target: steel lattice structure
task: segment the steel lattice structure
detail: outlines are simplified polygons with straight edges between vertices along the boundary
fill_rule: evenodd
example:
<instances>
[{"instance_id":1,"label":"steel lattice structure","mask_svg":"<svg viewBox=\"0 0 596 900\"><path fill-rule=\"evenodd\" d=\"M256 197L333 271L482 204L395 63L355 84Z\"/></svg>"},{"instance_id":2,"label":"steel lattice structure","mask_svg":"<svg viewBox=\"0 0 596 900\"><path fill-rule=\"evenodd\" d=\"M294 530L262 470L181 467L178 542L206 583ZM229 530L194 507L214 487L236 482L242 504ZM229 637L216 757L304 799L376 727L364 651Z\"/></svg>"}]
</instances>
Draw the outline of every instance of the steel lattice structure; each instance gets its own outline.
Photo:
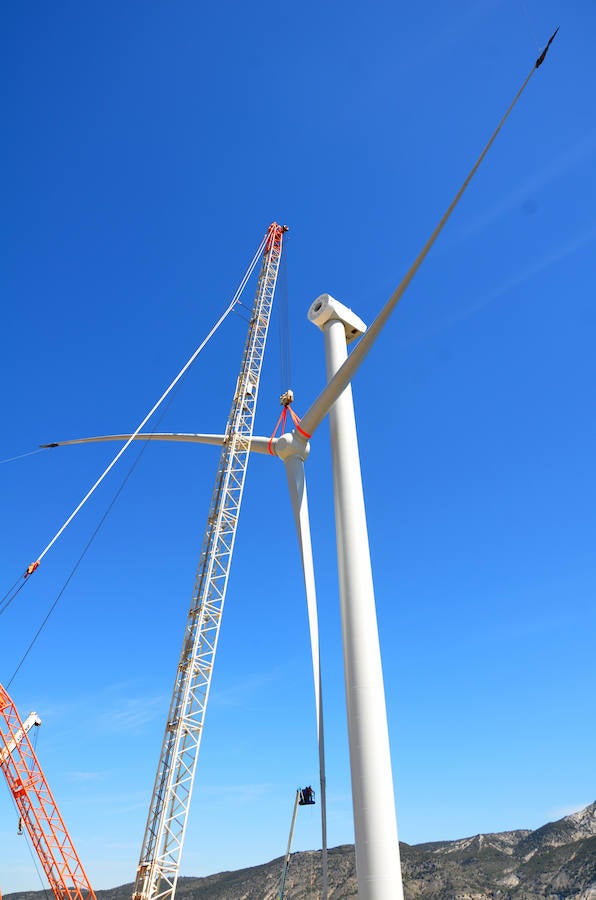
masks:
<instances>
[{"instance_id":1,"label":"steel lattice structure","mask_svg":"<svg viewBox=\"0 0 596 900\"><path fill-rule=\"evenodd\" d=\"M171 701L134 889L133 900L155 900L172 897L175 892L209 693L248 460L262 364L281 255L283 234L287 229L274 223L269 227L239 375L228 421L209 511L208 520Z\"/></svg>"},{"instance_id":2,"label":"steel lattice structure","mask_svg":"<svg viewBox=\"0 0 596 900\"><path fill-rule=\"evenodd\" d=\"M4 688L0 684L0 766L5 776L22 820L37 854L56 900L95 900L95 896L54 799L27 734L27 724L24 725L12 700ZM33 714L36 725L41 721Z\"/></svg>"}]
</instances>

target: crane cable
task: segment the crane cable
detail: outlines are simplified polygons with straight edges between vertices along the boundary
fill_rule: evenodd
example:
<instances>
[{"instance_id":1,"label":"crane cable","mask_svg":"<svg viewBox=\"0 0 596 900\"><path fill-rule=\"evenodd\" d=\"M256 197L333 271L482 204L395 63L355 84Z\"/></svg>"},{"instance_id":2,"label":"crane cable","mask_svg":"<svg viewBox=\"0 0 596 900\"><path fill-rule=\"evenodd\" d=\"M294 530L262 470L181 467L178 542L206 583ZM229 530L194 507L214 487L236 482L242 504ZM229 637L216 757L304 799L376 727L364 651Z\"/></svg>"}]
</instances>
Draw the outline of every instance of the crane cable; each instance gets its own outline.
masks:
<instances>
[{"instance_id":1,"label":"crane cable","mask_svg":"<svg viewBox=\"0 0 596 900\"><path fill-rule=\"evenodd\" d=\"M52 614L102 527L109 514L148 446L150 441L145 440L133 462L88 540L53 602L21 658L6 686L10 687L47 624ZM170 395L169 400L156 421L152 434L157 430L170 407L175 396L175 392ZM4 608L0 608L0 615L4 612ZM22 580L21 587L26 583ZM176 391L180 387L179 381ZM11 600L16 596L17 590Z\"/></svg>"},{"instance_id":2,"label":"crane cable","mask_svg":"<svg viewBox=\"0 0 596 900\"><path fill-rule=\"evenodd\" d=\"M52 900L48 892L48 890L38 866L38 859L36 854L34 854L27 830L25 829L22 834L25 838L25 842L27 847L38 879L40 883L41 890L45 896L45 900ZM14 797L7 783L5 781L7 790L14 808L18 820L20 817L19 810Z\"/></svg>"},{"instance_id":3,"label":"crane cable","mask_svg":"<svg viewBox=\"0 0 596 900\"><path fill-rule=\"evenodd\" d=\"M280 389L282 393L292 388L291 343L289 308L288 297L288 257L287 250L282 257L278 282L277 299L277 309L279 329L280 382Z\"/></svg>"},{"instance_id":4,"label":"crane cable","mask_svg":"<svg viewBox=\"0 0 596 900\"><path fill-rule=\"evenodd\" d=\"M267 235L265 235L231 301L223 313L198 347L130 437L119 451L40 554L27 568L24 575L25 580L37 569L41 561L88 500L145 425L183 376L234 308L259 260L267 240ZM7 608L21 588L22 584L15 592L14 587L8 592L3 601L6 605L0 609L0 614ZM13 595L5 602L13 590Z\"/></svg>"},{"instance_id":5,"label":"crane cable","mask_svg":"<svg viewBox=\"0 0 596 900\"><path fill-rule=\"evenodd\" d=\"M5 594L0 602L0 615L2 615L10 605L24 585L25 583L20 575L19 577L12 586Z\"/></svg>"},{"instance_id":6,"label":"crane cable","mask_svg":"<svg viewBox=\"0 0 596 900\"><path fill-rule=\"evenodd\" d=\"M22 656L12 675L6 684L6 688L10 687L44 629L62 596L79 567L125 486L141 458L149 442L145 441L135 459L124 478L79 556L45 616ZM0 610L1 614L5 610Z\"/></svg>"},{"instance_id":7,"label":"crane cable","mask_svg":"<svg viewBox=\"0 0 596 900\"><path fill-rule=\"evenodd\" d=\"M38 448L31 451L25 452L15 456L0 460L0 465L8 463L42 452L42 448Z\"/></svg>"}]
</instances>

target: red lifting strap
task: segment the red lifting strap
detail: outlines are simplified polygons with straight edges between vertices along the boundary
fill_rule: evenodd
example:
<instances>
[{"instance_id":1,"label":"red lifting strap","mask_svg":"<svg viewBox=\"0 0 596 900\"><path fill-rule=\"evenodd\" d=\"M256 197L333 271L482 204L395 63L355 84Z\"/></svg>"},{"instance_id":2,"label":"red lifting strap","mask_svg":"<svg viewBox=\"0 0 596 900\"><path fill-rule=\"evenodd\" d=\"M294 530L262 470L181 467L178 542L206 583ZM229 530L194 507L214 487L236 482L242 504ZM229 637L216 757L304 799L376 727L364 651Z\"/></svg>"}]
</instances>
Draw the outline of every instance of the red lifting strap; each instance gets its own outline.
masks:
<instances>
[{"instance_id":1,"label":"red lifting strap","mask_svg":"<svg viewBox=\"0 0 596 900\"><path fill-rule=\"evenodd\" d=\"M288 407L291 416L296 429L301 435L307 439L307 440L311 438L311 434L307 433L301 428L299 424L301 420L294 412L290 407Z\"/></svg>"},{"instance_id":2,"label":"red lifting strap","mask_svg":"<svg viewBox=\"0 0 596 900\"><path fill-rule=\"evenodd\" d=\"M276 424L275 428L269 440L268 447L268 451L270 455L274 455L272 448L272 443L275 437L281 423L282 426L282 434L284 429L287 418L288 407L284 406Z\"/></svg>"},{"instance_id":3,"label":"red lifting strap","mask_svg":"<svg viewBox=\"0 0 596 900\"><path fill-rule=\"evenodd\" d=\"M300 426L300 419L294 412L289 404L283 406L284 407L279 417L274 430L269 440L268 447L268 451L270 455L274 455L272 448L273 441L281 424L281 434L284 433L288 412L289 412L296 430L306 439L310 439L311 435L304 431Z\"/></svg>"}]
</instances>

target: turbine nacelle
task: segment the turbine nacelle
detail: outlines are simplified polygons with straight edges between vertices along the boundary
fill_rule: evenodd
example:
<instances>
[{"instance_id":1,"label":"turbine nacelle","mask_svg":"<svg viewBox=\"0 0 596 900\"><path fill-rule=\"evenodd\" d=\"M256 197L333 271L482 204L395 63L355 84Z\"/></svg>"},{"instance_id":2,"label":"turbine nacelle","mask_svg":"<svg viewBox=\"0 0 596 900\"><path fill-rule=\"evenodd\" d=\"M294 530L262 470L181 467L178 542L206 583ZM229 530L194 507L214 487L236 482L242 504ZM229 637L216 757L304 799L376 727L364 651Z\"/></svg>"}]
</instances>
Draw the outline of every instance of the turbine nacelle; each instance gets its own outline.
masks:
<instances>
[{"instance_id":1,"label":"turbine nacelle","mask_svg":"<svg viewBox=\"0 0 596 900\"><path fill-rule=\"evenodd\" d=\"M329 321L338 320L344 324L346 340L349 343L363 334L367 328L366 324L349 308L325 292L317 297L308 310L308 319L322 330Z\"/></svg>"}]
</instances>

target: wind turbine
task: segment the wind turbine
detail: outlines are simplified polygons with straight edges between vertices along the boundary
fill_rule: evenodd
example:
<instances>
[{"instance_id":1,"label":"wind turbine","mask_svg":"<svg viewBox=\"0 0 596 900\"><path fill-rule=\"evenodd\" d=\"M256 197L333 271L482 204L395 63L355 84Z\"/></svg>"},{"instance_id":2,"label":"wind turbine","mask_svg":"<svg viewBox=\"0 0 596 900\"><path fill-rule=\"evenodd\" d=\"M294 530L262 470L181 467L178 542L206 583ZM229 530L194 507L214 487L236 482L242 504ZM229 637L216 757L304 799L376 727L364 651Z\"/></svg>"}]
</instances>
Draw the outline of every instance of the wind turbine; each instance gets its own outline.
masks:
<instances>
[{"instance_id":1,"label":"wind turbine","mask_svg":"<svg viewBox=\"0 0 596 900\"><path fill-rule=\"evenodd\" d=\"M329 412L330 420L344 663L359 896L365 900L402 900L403 892L384 690L374 594L353 402L350 382L380 330L374 327L383 315L383 311L368 332L361 318L326 293L315 299L308 312L309 319L324 333L328 384L293 430L276 437L250 436L249 451L278 457L284 464L299 543L309 620L318 734L323 857L322 898L328 897L325 754L317 605L305 468L312 434ZM51 447L100 441L157 440L223 445L227 437L221 434L138 433L100 436L52 443ZM360 337L356 350L348 356L348 344ZM286 393L281 400L288 405L292 400Z\"/></svg>"},{"instance_id":2,"label":"wind turbine","mask_svg":"<svg viewBox=\"0 0 596 900\"><path fill-rule=\"evenodd\" d=\"M334 494L345 680L359 898L363 900L402 900L403 894L386 711L375 602L352 393L350 383L441 232L537 68L541 66L557 31L553 33L453 200L411 266L369 329L352 311L326 293L318 297L309 308L309 319L324 332L328 384L293 430L275 439L251 437L248 448L251 452L272 453L284 462L301 552L310 623L320 749L322 807L325 802L323 732L316 601L304 463L310 451L310 439L326 415L330 415ZM178 440L222 445L226 439L223 435L134 434L109 436L57 443L50 446L96 440ZM348 344L360 336L354 351L348 355Z\"/></svg>"}]
</instances>

